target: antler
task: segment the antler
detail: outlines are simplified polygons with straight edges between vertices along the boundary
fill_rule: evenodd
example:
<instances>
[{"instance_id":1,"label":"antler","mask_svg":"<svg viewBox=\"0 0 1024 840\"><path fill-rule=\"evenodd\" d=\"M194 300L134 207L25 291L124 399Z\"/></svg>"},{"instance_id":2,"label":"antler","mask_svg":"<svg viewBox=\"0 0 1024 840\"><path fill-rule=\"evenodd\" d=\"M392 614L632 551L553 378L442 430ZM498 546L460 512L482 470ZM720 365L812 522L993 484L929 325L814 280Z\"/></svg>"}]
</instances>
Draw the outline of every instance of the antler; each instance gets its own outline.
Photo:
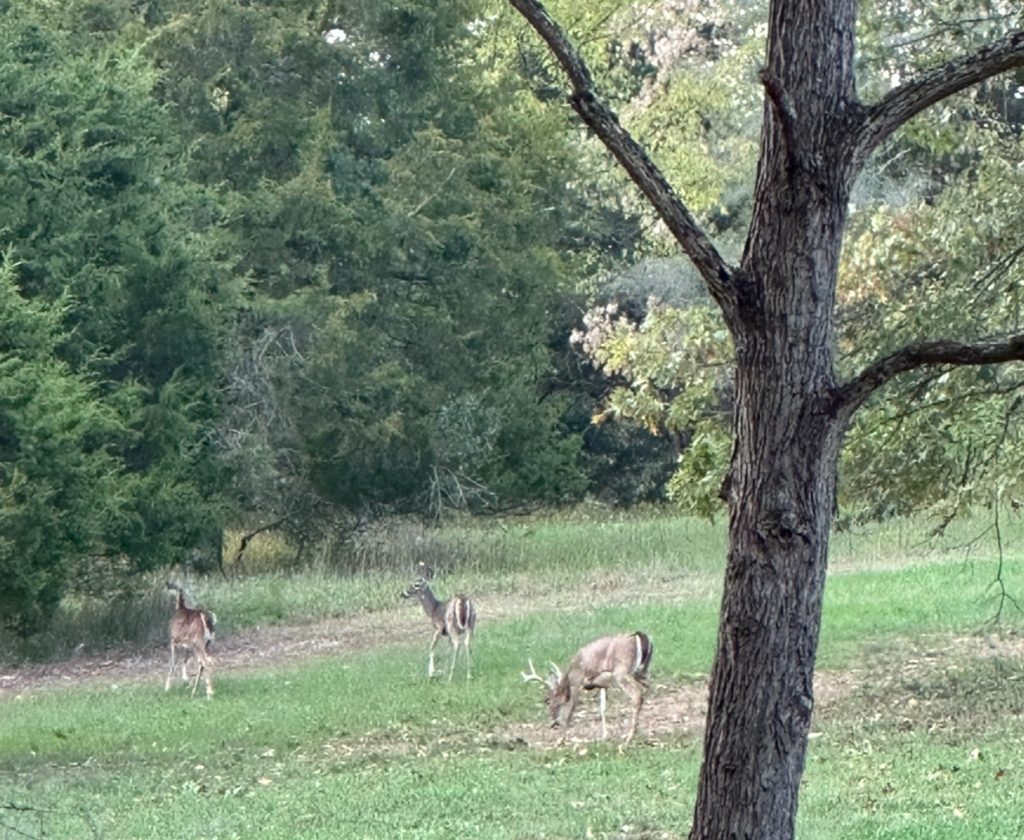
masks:
<instances>
[{"instance_id":1,"label":"antler","mask_svg":"<svg viewBox=\"0 0 1024 840\"><path fill-rule=\"evenodd\" d=\"M521 672L521 676L524 682L528 682L535 681L545 683L545 681L541 676L537 674L531 658L528 662L530 669L530 673Z\"/></svg>"},{"instance_id":2,"label":"antler","mask_svg":"<svg viewBox=\"0 0 1024 840\"><path fill-rule=\"evenodd\" d=\"M521 672L521 676L524 682L536 681L542 683L550 690L559 684L562 679L562 674L556 663L550 662L550 674L546 679L537 674L531 658L528 661L530 672Z\"/></svg>"}]
</instances>

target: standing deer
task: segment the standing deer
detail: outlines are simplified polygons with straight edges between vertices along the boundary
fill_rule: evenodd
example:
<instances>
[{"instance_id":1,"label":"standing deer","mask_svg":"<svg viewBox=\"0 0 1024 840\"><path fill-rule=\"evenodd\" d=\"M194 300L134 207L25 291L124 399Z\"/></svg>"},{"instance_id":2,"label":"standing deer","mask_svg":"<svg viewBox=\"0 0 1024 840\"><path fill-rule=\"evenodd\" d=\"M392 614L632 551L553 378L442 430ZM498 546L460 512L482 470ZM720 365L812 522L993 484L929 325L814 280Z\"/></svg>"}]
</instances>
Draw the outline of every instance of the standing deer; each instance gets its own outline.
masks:
<instances>
[{"instance_id":1,"label":"standing deer","mask_svg":"<svg viewBox=\"0 0 1024 840\"><path fill-rule=\"evenodd\" d=\"M550 674L546 680L537 674L531 659L529 663L530 671L521 673L524 682L537 681L547 685L546 699L552 718L552 727L561 727L563 742L582 691L598 689L599 693L602 734L602 740L608 737L605 717L607 688L614 682L631 699L633 707L632 722L622 746L628 745L636 733L640 711L648 683L648 669L653 651L651 640L644 632L638 632L602 637L585 645L573 657L565 674L552 662Z\"/></svg>"},{"instance_id":2,"label":"standing deer","mask_svg":"<svg viewBox=\"0 0 1024 840\"><path fill-rule=\"evenodd\" d=\"M441 636L447 636L452 646L452 656L449 670L448 681L452 680L460 646L464 648L467 668L467 681L471 676L471 643L476 621L476 608L472 601L464 594L456 594L447 602L439 602L424 578L418 578L408 589L401 593L402 598L417 598L435 629L429 650L428 677L432 677L435 672L434 654L435 648Z\"/></svg>"},{"instance_id":3,"label":"standing deer","mask_svg":"<svg viewBox=\"0 0 1024 840\"><path fill-rule=\"evenodd\" d=\"M181 664L183 680L188 681L186 663L189 657L194 657L198 664L196 673L192 680L192 696L194 697L200 677L204 677L207 699L211 698L214 693L211 680L212 658L209 652L209 647L214 638L216 619L214 613L201 607L193 609L186 606L184 591L179 585L168 582L167 588L176 593L176 610L170 622L170 664L165 686L165 691L170 689L176 663L176 653L179 648L185 651Z\"/></svg>"}]
</instances>

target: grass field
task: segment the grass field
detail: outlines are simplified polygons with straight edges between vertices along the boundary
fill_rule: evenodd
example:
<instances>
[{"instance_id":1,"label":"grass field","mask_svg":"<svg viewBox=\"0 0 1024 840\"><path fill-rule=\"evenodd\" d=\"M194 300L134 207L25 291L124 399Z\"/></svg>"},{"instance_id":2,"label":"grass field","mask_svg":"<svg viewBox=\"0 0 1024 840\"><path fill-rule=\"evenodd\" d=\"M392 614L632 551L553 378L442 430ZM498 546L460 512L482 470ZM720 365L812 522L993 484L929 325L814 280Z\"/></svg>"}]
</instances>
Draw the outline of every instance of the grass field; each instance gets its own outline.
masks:
<instances>
[{"instance_id":1,"label":"grass field","mask_svg":"<svg viewBox=\"0 0 1024 840\"><path fill-rule=\"evenodd\" d=\"M678 838L688 831L700 758L700 719L678 712L677 697L700 702L713 651L723 552L722 531L682 519L534 522L485 531L452 530L438 552L449 560L438 589L466 588L482 605L472 681L426 681L426 621L416 642L383 638L368 649L222 671L213 701L191 700L183 688L164 694L159 666L151 679L93 680L0 698L0 837L97 838L436 838L457 835L494 838ZM818 700L797 828L800 838L1018 838L1024 836L1024 675L1021 613L1007 603L995 626L997 547L976 537L985 525L976 521L938 542L924 542L925 522L836 536L820 646ZM547 730L536 686L523 685L518 676L527 659L565 661L575 646L606 631L645 628L655 641L652 698L637 741L627 751L593 740L593 699L583 713L573 740L558 748ZM352 576L268 573L240 580L196 582L227 633L242 637L257 626L349 616L384 625L414 608L394 603L404 576L383 566ZM1011 594L1024 588L1024 540L1003 528L1003 579ZM621 699L609 697L616 736L623 721Z\"/></svg>"}]
</instances>

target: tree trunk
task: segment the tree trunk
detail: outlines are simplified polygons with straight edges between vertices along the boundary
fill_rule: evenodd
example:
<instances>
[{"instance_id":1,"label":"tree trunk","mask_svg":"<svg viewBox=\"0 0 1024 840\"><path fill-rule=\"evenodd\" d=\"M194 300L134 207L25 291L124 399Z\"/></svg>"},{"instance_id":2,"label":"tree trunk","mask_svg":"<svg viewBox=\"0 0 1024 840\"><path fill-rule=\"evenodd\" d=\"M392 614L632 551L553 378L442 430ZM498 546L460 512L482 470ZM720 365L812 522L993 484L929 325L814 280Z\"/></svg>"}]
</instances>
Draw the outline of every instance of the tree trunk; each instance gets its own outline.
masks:
<instances>
[{"instance_id":1,"label":"tree trunk","mask_svg":"<svg viewBox=\"0 0 1024 840\"><path fill-rule=\"evenodd\" d=\"M812 681L820 622L842 426L822 409L831 385L830 352L781 329L770 341L745 349L738 364L735 445L727 491L730 507L730 539L716 653L711 678L704 758L691 838L783 838L792 836L813 703Z\"/></svg>"},{"instance_id":2,"label":"tree trunk","mask_svg":"<svg viewBox=\"0 0 1024 840\"><path fill-rule=\"evenodd\" d=\"M716 653L712 672L704 756L691 838L792 838L813 704L813 674L820 623L839 454L845 423L829 408L835 395L833 306L848 195L847 166L832 151L843 146L832 133L852 100L852 10L850 4L827 2L804 5L800 27L781 21L783 3L772 3L767 64L762 76L768 89L752 227L737 279L736 311L731 319L736 347L737 382L733 456L724 492L730 508L730 539Z\"/></svg>"}]
</instances>

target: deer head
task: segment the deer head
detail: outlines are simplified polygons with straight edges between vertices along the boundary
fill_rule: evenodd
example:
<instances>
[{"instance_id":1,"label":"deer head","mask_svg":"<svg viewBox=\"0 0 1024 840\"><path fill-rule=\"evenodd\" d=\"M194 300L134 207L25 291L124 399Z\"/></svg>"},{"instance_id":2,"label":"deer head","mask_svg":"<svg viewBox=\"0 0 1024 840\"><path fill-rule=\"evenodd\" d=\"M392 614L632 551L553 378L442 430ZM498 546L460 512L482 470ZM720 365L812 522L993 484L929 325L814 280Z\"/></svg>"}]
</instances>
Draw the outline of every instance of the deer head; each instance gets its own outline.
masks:
<instances>
[{"instance_id":1,"label":"deer head","mask_svg":"<svg viewBox=\"0 0 1024 840\"><path fill-rule=\"evenodd\" d=\"M538 682L545 686L544 702L548 706L552 719L551 727L555 729L559 724L559 714L563 706L569 699L568 683L563 676L562 672L554 662L549 662L549 674L545 677L541 677L536 671L532 659L528 659L529 672L521 672L522 682Z\"/></svg>"},{"instance_id":2,"label":"deer head","mask_svg":"<svg viewBox=\"0 0 1024 840\"><path fill-rule=\"evenodd\" d=\"M531 660L529 660L530 671L520 673L524 681L539 681L547 687L545 699L551 714L553 727L568 728L582 692L597 689L600 694L602 737L608 736L605 718L606 691L611 684L617 685L632 701L633 709L632 723L624 743L629 743L635 733L647 683L647 670L654 650L648 635L639 632L608 636L597 639L579 649L572 659L564 675L553 662L547 679L538 676Z\"/></svg>"}]
</instances>

